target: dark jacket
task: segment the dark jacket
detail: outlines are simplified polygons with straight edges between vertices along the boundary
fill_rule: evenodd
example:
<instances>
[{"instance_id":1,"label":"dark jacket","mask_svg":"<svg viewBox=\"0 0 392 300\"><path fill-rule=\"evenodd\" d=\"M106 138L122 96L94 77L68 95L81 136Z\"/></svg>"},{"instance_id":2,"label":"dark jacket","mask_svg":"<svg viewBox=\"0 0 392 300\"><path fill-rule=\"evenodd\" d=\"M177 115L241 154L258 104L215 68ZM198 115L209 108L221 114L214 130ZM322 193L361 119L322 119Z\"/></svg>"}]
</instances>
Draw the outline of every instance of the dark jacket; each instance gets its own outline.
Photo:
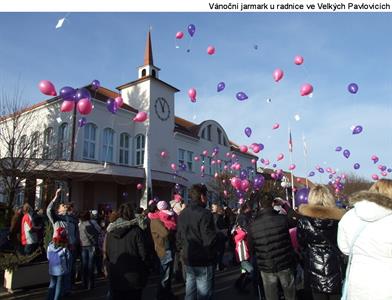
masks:
<instances>
[{"instance_id":1,"label":"dark jacket","mask_svg":"<svg viewBox=\"0 0 392 300\"><path fill-rule=\"evenodd\" d=\"M288 219L286 215L280 215L272 208L266 208L260 212L253 223L249 227L248 236L248 240L251 252L255 254L259 270L269 273L273 273L294 267L295 263L294 252L291 242L289 231Z\"/></svg>"},{"instance_id":2,"label":"dark jacket","mask_svg":"<svg viewBox=\"0 0 392 300\"><path fill-rule=\"evenodd\" d=\"M345 213L343 209L309 205L300 205L299 212L303 215L298 222L297 233L298 241L302 249L302 254L304 261L304 269L308 278L312 291L320 293L335 294L341 294L343 275L343 264L342 254L337 246L337 235L338 223Z\"/></svg>"},{"instance_id":3,"label":"dark jacket","mask_svg":"<svg viewBox=\"0 0 392 300\"><path fill-rule=\"evenodd\" d=\"M215 263L217 251L216 246L216 231L212 213L197 203L192 203L186 207L179 216L177 227L177 248L182 254L185 265L192 266L209 266Z\"/></svg>"},{"instance_id":4,"label":"dark jacket","mask_svg":"<svg viewBox=\"0 0 392 300\"><path fill-rule=\"evenodd\" d=\"M123 222L122 224L114 225L108 233L106 239L106 249L107 265L111 289L124 291L129 290L136 290L141 289L146 285L148 277L147 251L147 247L142 230L136 225Z\"/></svg>"}]
</instances>

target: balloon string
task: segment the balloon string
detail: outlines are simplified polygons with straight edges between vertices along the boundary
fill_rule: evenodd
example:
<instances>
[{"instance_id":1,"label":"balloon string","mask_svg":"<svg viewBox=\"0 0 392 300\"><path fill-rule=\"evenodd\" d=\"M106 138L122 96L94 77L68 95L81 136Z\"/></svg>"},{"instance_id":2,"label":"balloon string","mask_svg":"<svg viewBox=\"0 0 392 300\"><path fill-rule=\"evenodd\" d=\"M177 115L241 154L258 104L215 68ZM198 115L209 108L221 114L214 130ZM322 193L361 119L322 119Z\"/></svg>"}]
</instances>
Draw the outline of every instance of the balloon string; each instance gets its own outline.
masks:
<instances>
[{"instance_id":1,"label":"balloon string","mask_svg":"<svg viewBox=\"0 0 392 300\"><path fill-rule=\"evenodd\" d=\"M188 42L188 47L187 52L190 52L191 48L191 46L193 38L191 36L189 43Z\"/></svg>"}]
</instances>

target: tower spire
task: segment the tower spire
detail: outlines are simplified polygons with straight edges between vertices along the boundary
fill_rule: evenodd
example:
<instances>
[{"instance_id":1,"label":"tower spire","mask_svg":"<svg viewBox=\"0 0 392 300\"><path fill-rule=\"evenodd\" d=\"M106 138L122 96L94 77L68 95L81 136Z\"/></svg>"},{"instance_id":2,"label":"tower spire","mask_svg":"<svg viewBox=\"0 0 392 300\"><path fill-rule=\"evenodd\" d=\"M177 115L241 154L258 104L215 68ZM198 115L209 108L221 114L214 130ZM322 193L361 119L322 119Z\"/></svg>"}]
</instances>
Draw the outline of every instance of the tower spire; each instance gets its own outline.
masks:
<instances>
[{"instance_id":1,"label":"tower spire","mask_svg":"<svg viewBox=\"0 0 392 300\"><path fill-rule=\"evenodd\" d=\"M148 65L153 66L153 56L152 51L151 34L149 29L147 36L146 46L145 50L144 61L144 65Z\"/></svg>"}]
</instances>

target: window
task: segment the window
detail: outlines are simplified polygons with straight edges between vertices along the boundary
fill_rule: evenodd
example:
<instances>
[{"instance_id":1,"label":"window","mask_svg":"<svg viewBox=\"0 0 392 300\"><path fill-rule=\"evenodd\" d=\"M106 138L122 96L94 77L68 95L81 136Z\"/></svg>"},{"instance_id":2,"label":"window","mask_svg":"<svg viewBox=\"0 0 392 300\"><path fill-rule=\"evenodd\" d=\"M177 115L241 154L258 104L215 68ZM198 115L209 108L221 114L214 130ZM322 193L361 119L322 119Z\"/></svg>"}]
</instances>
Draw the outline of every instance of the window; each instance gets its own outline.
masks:
<instances>
[{"instance_id":1,"label":"window","mask_svg":"<svg viewBox=\"0 0 392 300\"><path fill-rule=\"evenodd\" d=\"M31 139L30 152L30 157L33 158L38 158L39 146L39 132L34 132L32 135Z\"/></svg>"},{"instance_id":2,"label":"window","mask_svg":"<svg viewBox=\"0 0 392 300\"><path fill-rule=\"evenodd\" d=\"M110 128L105 128L103 132L103 144L101 156L102 161L107 162L114 162L113 158L113 154L114 134L114 130Z\"/></svg>"},{"instance_id":3,"label":"window","mask_svg":"<svg viewBox=\"0 0 392 300\"><path fill-rule=\"evenodd\" d=\"M45 159L53 158L53 128L51 127L49 127L45 129L44 134L43 156L44 160Z\"/></svg>"},{"instance_id":4,"label":"window","mask_svg":"<svg viewBox=\"0 0 392 300\"><path fill-rule=\"evenodd\" d=\"M20 139L18 153L18 157L25 157L26 155L27 140L27 136L25 135L23 135Z\"/></svg>"},{"instance_id":5,"label":"window","mask_svg":"<svg viewBox=\"0 0 392 300\"><path fill-rule=\"evenodd\" d=\"M187 151L187 169L189 172L193 172L193 152L189 151Z\"/></svg>"},{"instance_id":6,"label":"window","mask_svg":"<svg viewBox=\"0 0 392 300\"><path fill-rule=\"evenodd\" d=\"M144 156L145 140L145 136L143 135L138 135L137 137L136 135L135 152L136 156L135 157L135 164L136 166L140 166L144 164Z\"/></svg>"},{"instance_id":7,"label":"window","mask_svg":"<svg viewBox=\"0 0 392 300\"><path fill-rule=\"evenodd\" d=\"M155 79L156 75L156 72L153 68L152 73L152 77L154 77Z\"/></svg>"},{"instance_id":8,"label":"window","mask_svg":"<svg viewBox=\"0 0 392 300\"><path fill-rule=\"evenodd\" d=\"M207 128L207 138L210 142L211 140L211 125L208 125Z\"/></svg>"},{"instance_id":9,"label":"window","mask_svg":"<svg viewBox=\"0 0 392 300\"><path fill-rule=\"evenodd\" d=\"M92 160L96 159L95 151L96 147L96 134L97 128L95 124L89 123L84 127L84 133L83 154L83 159L92 159Z\"/></svg>"},{"instance_id":10,"label":"window","mask_svg":"<svg viewBox=\"0 0 392 300\"><path fill-rule=\"evenodd\" d=\"M228 146L227 141L225 137L223 137L223 145L227 147Z\"/></svg>"},{"instance_id":11,"label":"window","mask_svg":"<svg viewBox=\"0 0 392 300\"><path fill-rule=\"evenodd\" d=\"M58 141L58 158L61 159L67 159L67 155L68 135L68 125L67 123L63 123L59 128Z\"/></svg>"},{"instance_id":12,"label":"window","mask_svg":"<svg viewBox=\"0 0 392 300\"><path fill-rule=\"evenodd\" d=\"M142 72L142 77L145 77L146 75L146 69L143 69Z\"/></svg>"},{"instance_id":13,"label":"window","mask_svg":"<svg viewBox=\"0 0 392 300\"><path fill-rule=\"evenodd\" d=\"M119 159L119 163L122 164L129 165L129 158L130 150L129 152L130 144L130 138L128 134L126 133L122 133L120 136L120 142Z\"/></svg>"},{"instance_id":14,"label":"window","mask_svg":"<svg viewBox=\"0 0 392 300\"><path fill-rule=\"evenodd\" d=\"M184 164L185 162L185 155L186 151L183 149L179 149L178 152L178 159L179 165Z\"/></svg>"},{"instance_id":15,"label":"window","mask_svg":"<svg viewBox=\"0 0 392 300\"><path fill-rule=\"evenodd\" d=\"M223 144L222 141L222 132L218 127L217 129L218 138L218 142L221 146Z\"/></svg>"},{"instance_id":16,"label":"window","mask_svg":"<svg viewBox=\"0 0 392 300\"><path fill-rule=\"evenodd\" d=\"M202 163L205 167L205 171L204 173L208 175L212 175L211 161L212 161L211 157L206 157L203 155L201 155Z\"/></svg>"},{"instance_id":17,"label":"window","mask_svg":"<svg viewBox=\"0 0 392 300\"><path fill-rule=\"evenodd\" d=\"M205 139L205 127L202 131L201 138Z\"/></svg>"}]
</instances>

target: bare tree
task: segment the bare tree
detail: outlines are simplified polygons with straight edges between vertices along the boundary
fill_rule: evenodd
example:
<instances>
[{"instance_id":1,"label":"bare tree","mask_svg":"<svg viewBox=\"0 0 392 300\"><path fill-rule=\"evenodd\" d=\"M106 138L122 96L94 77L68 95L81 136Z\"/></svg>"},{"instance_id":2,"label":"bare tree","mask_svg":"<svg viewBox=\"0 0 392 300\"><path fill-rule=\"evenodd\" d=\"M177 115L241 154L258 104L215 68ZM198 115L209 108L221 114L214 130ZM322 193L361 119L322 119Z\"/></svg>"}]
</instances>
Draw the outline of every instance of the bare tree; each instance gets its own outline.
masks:
<instances>
[{"instance_id":1,"label":"bare tree","mask_svg":"<svg viewBox=\"0 0 392 300\"><path fill-rule=\"evenodd\" d=\"M359 176L355 174L352 173L347 176L346 177L344 187L342 191L342 195L349 196L354 193L360 191L364 190L368 190L372 184L370 181L365 178Z\"/></svg>"},{"instance_id":2,"label":"bare tree","mask_svg":"<svg viewBox=\"0 0 392 300\"><path fill-rule=\"evenodd\" d=\"M39 169L41 175L44 174L45 169L52 165L55 157L55 147L42 147L42 136L49 133L41 131L42 122L36 119L37 116L28 105L23 104L21 94L17 88L12 95L3 90L0 96L0 107L1 111L0 124L0 183L3 194L6 201L7 212L9 218L16 199L17 193L22 184L22 181L32 176Z\"/></svg>"}]
</instances>

